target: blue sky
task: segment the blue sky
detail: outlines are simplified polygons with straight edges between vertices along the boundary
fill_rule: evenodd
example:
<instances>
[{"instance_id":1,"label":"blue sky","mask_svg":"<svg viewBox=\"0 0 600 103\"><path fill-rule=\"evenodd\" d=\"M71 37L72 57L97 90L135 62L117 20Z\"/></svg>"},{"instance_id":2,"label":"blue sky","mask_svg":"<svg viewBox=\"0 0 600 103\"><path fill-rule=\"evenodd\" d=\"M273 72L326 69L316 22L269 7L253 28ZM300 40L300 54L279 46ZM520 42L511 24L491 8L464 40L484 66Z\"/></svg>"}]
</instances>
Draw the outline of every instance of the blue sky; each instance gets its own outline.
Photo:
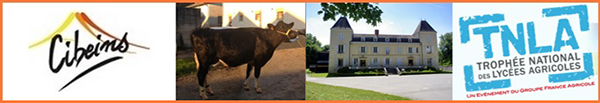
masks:
<instances>
[{"instance_id":1,"label":"blue sky","mask_svg":"<svg viewBox=\"0 0 600 103\"><path fill-rule=\"evenodd\" d=\"M366 33L373 34L375 29L379 29L381 34L411 35L420 21L424 19L438 32L438 37L445 33L452 32L452 3L380 3L373 5L379 6L383 13L381 17L382 23L375 27L365 23L365 20L360 20L356 22L351 20L349 21L355 33ZM330 29L335 22L334 20L323 21L322 15L317 14L317 11L321 9L320 3L307 3L306 9L306 22L307 32L317 37L318 40L324 45L329 44L330 33Z\"/></svg>"}]
</instances>

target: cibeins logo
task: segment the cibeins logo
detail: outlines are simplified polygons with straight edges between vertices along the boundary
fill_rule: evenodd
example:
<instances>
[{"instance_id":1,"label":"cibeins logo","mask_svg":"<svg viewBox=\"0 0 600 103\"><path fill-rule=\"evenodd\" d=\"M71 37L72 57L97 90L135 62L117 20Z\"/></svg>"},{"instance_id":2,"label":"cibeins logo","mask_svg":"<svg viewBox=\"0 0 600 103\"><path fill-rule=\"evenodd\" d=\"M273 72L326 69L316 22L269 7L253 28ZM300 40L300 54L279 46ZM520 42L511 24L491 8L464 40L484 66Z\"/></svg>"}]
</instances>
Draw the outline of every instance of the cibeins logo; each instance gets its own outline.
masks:
<instances>
[{"instance_id":1,"label":"cibeins logo","mask_svg":"<svg viewBox=\"0 0 600 103\"><path fill-rule=\"evenodd\" d=\"M48 63L49 68L52 73L56 74L63 70L63 66L70 67L75 66L75 68L79 68L79 64L96 57L104 56L109 58L96 63L95 63L80 73L59 89L61 91L79 79L97 69L110 63L123 59L123 55L108 54L112 52L120 54L126 53L135 54L135 52L129 51L130 47L131 46L147 50L149 50L149 47L144 46L130 42L127 39L128 34L126 31L123 36L119 38L107 32L94 23L84 12L72 12L58 29L43 39L33 43L34 44L29 45L29 49L36 48L49 42ZM80 34L86 33L84 32L80 32L78 29L74 30L74 38L70 38L66 37L61 34L71 23L75 18L87 32L91 36L97 40L97 42L88 44L81 44ZM57 49L57 47L68 48L65 50ZM55 54L60 54L64 52L64 56L58 56ZM106 35L109 39L101 38Z\"/></svg>"}]
</instances>

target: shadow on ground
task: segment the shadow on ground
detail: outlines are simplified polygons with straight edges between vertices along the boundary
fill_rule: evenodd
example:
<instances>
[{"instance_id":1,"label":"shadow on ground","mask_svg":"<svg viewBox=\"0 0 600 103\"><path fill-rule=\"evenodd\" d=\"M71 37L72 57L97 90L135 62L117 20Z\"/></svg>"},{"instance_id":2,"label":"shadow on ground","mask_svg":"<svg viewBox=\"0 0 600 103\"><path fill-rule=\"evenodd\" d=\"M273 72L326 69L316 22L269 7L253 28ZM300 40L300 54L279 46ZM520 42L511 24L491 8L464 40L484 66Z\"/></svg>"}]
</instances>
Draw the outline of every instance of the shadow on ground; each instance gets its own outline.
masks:
<instances>
[{"instance_id":1,"label":"shadow on ground","mask_svg":"<svg viewBox=\"0 0 600 103\"><path fill-rule=\"evenodd\" d=\"M215 94L208 98L212 100L292 100L301 100L305 99L305 61L304 36L300 36L297 42L284 42L278 47L270 61L261 69L260 85L263 91L263 94L257 94L254 90L254 75L252 74L249 80L251 90L247 91L242 88L242 86L246 73L246 66L245 64L238 67L234 67L226 69L215 69L210 71L208 75L208 82ZM176 100L197 100L201 99L199 95L199 86L195 72L194 75L188 75L177 78L176 83ZM177 58L191 58L192 56L191 50L182 50L177 52Z\"/></svg>"}]
</instances>

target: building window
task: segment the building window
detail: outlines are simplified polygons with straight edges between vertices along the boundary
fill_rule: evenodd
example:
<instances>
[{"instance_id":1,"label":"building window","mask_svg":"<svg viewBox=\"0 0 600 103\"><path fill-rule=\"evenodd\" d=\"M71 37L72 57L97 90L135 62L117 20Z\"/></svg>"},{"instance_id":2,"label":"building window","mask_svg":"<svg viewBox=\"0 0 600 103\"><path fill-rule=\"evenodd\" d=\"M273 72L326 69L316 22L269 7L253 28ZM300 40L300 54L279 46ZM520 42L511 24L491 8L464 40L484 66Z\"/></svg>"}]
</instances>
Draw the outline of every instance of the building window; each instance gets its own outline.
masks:
<instances>
[{"instance_id":1,"label":"building window","mask_svg":"<svg viewBox=\"0 0 600 103\"><path fill-rule=\"evenodd\" d=\"M361 37L361 41L364 42L365 41L365 37Z\"/></svg>"},{"instance_id":2,"label":"building window","mask_svg":"<svg viewBox=\"0 0 600 103\"><path fill-rule=\"evenodd\" d=\"M217 18L217 20L218 18L217 23L219 27L222 26L222 21L223 23L222 19L223 20L222 16L218 16Z\"/></svg>"},{"instance_id":3,"label":"building window","mask_svg":"<svg viewBox=\"0 0 600 103\"><path fill-rule=\"evenodd\" d=\"M430 35L427 35L427 42L430 42Z\"/></svg>"},{"instance_id":4,"label":"building window","mask_svg":"<svg viewBox=\"0 0 600 103\"><path fill-rule=\"evenodd\" d=\"M432 66L432 58L429 58L427 62L428 65L431 66Z\"/></svg>"},{"instance_id":5,"label":"building window","mask_svg":"<svg viewBox=\"0 0 600 103\"><path fill-rule=\"evenodd\" d=\"M401 58L397 58L397 66L401 66Z\"/></svg>"},{"instance_id":6,"label":"building window","mask_svg":"<svg viewBox=\"0 0 600 103\"><path fill-rule=\"evenodd\" d=\"M432 53L432 49L431 46L426 46L426 51L429 55L430 54Z\"/></svg>"},{"instance_id":7,"label":"building window","mask_svg":"<svg viewBox=\"0 0 600 103\"><path fill-rule=\"evenodd\" d=\"M344 53L344 45L338 45L338 53Z\"/></svg>"},{"instance_id":8,"label":"building window","mask_svg":"<svg viewBox=\"0 0 600 103\"><path fill-rule=\"evenodd\" d=\"M417 50L419 50L417 46L415 49L415 53L419 53L419 51Z\"/></svg>"},{"instance_id":9,"label":"building window","mask_svg":"<svg viewBox=\"0 0 600 103\"><path fill-rule=\"evenodd\" d=\"M398 47L397 49L397 53L401 53L401 47Z\"/></svg>"},{"instance_id":10,"label":"building window","mask_svg":"<svg viewBox=\"0 0 600 103\"><path fill-rule=\"evenodd\" d=\"M243 20L243 13L239 13L239 21L242 22Z\"/></svg>"},{"instance_id":11,"label":"building window","mask_svg":"<svg viewBox=\"0 0 600 103\"><path fill-rule=\"evenodd\" d=\"M390 58L385 58L385 65L388 66L390 65Z\"/></svg>"},{"instance_id":12,"label":"building window","mask_svg":"<svg viewBox=\"0 0 600 103\"><path fill-rule=\"evenodd\" d=\"M390 53L389 47L385 47L385 51L387 55L388 54Z\"/></svg>"},{"instance_id":13,"label":"building window","mask_svg":"<svg viewBox=\"0 0 600 103\"><path fill-rule=\"evenodd\" d=\"M340 33L339 36L339 40L343 40L343 33Z\"/></svg>"},{"instance_id":14,"label":"building window","mask_svg":"<svg viewBox=\"0 0 600 103\"><path fill-rule=\"evenodd\" d=\"M360 53L366 53L366 46L365 48L364 46L360 48Z\"/></svg>"},{"instance_id":15,"label":"building window","mask_svg":"<svg viewBox=\"0 0 600 103\"><path fill-rule=\"evenodd\" d=\"M354 66L359 66L359 63L358 58L354 58Z\"/></svg>"},{"instance_id":16,"label":"building window","mask_svg":"<svg viewBox=\"0 0 600 103\"><path fill-rule=\"evenodd\" d=\"M419 65L419 59L417 58L415 58L415 62L417 62L414 64Z\"/></svg>"},{"instance_id":17,"label":"building window","mask_svg":"<svg viewBox=\"0 0 600 103\"><path fill-rule=\"evenodd\" d=\"M389 38L386 37L385 40L385 42L389 42Z\"/></svg>"},{"instance_id":18,"label":"building window","mask_svg":"<svg viewBox=\"0 0 600 103\"><path fill-rule=\"evenodd\" d=\"M371 65L376 66L379 64L378 58L372 58L373 60L373 64Z\"/></svg>"},{"instance_id":19,"label":"building window","mask_svg":"<svg viewBox=\"0 0 600 103\"><path fill-rule=\"evenodd\" d=\"M412 47L408 47L408 53L412 53L413 52Z\"/></svg>"},{"instance_id":20,"label":"building window","mask_svg":"<svg viewBox=\"0 0 600 103\"><path fill-rule=\"evenodd\" d=\"M338 67L343 67L343 60L344 59L340 58L338 60Z\"/></svg>"},{"instance_id":21,"label":"building window","mask_svg":"<svg viewBox=\"0 0 600 103\"><path fill-rule=\"evenodd\" d=\"M277 14L277 19L278 19L282 20L283 18L283 11L278 11Z\"/></svg>"},{"instance_id":22,"label":"building window","mask_svg":"<svg viewBox=\"0 0 600 103\"><path fill-rule=\"evenodd\" d=\"M229 15L228 18L229 22L233 21L232 20L232 15Z\"/></svg>"},{"instance_id":23,"label":"building window","mask_svg":"<svg viewBox=\"0 0 600 103\"><path fill-rule=\"evenodd\" d=\"M261 13L256 13L255 15L255 19L256 21L260 21L261 19Z\"/></svg>"},{"instance_id":24,"label":"building window","mask_svg":"<svg viewBox=\"0 0 600 103\"><path fill-rule=\"evenodd\" d=\"M373 53L378 53L378 47L373 47Z\"/></svg>"},{"instance_id":25,"label":"building window","mask_svg":"<svg viewBox=\"0 0 600 103\"><path fill-rule=\"evenodd\" d=\"M374 62L375 64L374 59L375 58L371 58L370 64L368 65L374 66Z\"/></svg>"},{"instance_id":26,"label":"building window","mask_svg":"<svg viewBox=\"0 0 600 103\"><path fill-rule=\"evenodd\" d=\"M373 40L374 42L378 42L378 37L374 37Z\"/></svg>"}]
</instances>

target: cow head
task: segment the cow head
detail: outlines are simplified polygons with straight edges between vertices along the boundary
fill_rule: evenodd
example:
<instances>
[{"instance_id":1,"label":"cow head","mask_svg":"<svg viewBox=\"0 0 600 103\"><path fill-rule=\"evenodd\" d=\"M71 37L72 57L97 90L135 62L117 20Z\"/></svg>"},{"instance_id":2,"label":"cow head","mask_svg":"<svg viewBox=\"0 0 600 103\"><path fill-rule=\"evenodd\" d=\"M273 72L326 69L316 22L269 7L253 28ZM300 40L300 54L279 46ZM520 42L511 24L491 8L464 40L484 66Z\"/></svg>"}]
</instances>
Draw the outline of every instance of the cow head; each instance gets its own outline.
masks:
<instances>
[{"instance_id":1,"label":"cow head","mask_svg":"<svg viewBox=\"0 0 600 103\"><path fill-rule=\"evenodd\" d=\"M269 24L268 23L268 28L277 32L278 34L286 36L289 40L289 41L293 41L292 42L296 40L298 35L302 35L300 34L302 33L296 30L292 30L293 25L294 27L294 22L287 24L282 21L280 21L275 24L277 25Z\"/></svg>"}]
</instances>

